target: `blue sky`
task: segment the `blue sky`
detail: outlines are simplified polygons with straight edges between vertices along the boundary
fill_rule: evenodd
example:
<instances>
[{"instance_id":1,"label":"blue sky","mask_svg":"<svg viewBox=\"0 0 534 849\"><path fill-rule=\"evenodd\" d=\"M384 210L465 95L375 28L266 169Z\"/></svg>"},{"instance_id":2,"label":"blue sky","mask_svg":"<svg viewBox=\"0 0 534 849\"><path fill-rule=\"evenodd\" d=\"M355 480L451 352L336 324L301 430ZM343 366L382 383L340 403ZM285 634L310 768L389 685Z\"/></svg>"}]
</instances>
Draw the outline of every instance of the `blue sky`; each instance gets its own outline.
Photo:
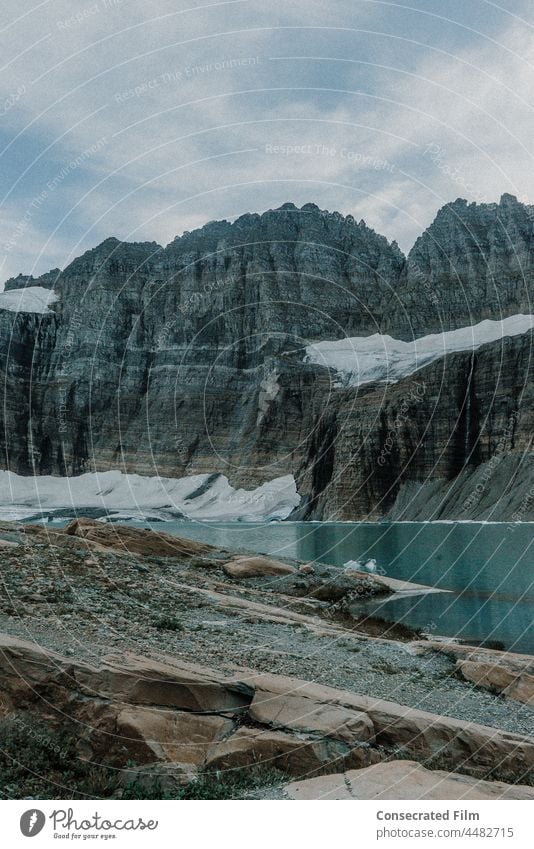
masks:
<instances>
[{"instance_id":1,"label":"blue sky","mask_svg":"<svg viewBox=\"0 0 534 849\"><path fill-rule=\"evenodd\" d=\"M531 0L503 0L501 5L483 0L414 0L405 4L380 0L232 0L228 2L179 0L47 0L22 4L17 0L2 0L0 67L0 283L19 272L36 274L64 264L112 234L124 240L154 240L166 245L175 235L216 218L234 218L247 211L262 211L289 201L350 213L408 249L443 204L460 196L489 203L509 191L528 203L534 201L533 157L534 19Z\"/></svg>"}]
</instances>

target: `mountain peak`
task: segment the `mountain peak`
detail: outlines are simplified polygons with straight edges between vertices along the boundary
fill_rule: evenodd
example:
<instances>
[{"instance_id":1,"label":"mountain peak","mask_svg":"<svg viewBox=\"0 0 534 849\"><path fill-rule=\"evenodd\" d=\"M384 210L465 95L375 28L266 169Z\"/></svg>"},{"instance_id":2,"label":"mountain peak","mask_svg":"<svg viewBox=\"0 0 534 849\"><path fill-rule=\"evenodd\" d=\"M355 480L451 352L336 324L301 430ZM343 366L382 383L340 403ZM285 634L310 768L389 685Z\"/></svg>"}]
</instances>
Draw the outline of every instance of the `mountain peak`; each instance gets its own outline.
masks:
<instances>
[{"instance_id":1,"label":"mountain peak","mask_svg":"<svg viewBox=\"0 0 534 849\"><path fill-rule=\"evenodd\" d=\"M509 193L503 193L500 199L500 206L508 206L521 205L516 196Z\"/></svg>"}]
</instances>

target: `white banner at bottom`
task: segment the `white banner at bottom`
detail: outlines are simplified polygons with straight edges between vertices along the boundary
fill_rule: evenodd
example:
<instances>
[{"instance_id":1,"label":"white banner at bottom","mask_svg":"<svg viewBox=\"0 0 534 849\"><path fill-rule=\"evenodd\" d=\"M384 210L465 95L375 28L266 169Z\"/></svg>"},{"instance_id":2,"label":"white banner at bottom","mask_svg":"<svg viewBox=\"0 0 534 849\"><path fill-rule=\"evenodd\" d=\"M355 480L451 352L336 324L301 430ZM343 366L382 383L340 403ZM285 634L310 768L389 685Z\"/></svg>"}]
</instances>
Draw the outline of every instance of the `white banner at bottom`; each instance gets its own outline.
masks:
<instances>
[{"instance_id":1,"label":"white banner at bottom","mask_svg":"<svg viewBox=\"0 0 534 849\"><path fill-rule=\"evenodd\" d=\"M70 844L125 847L212 846L218 849L239 849L250 844L256 849L298 846L314 849L333 846L337 840L343 848L366 849L373 846L385 849L392 847L458 847L494 846L525 849L534 845L533 827L534 803L527 801L355 801L351 804L332 801L303 801L293 804L282 801L52 801L23 800L0 802L3 847L33 846L37 848Z\"/></svg>"}]
</instances>

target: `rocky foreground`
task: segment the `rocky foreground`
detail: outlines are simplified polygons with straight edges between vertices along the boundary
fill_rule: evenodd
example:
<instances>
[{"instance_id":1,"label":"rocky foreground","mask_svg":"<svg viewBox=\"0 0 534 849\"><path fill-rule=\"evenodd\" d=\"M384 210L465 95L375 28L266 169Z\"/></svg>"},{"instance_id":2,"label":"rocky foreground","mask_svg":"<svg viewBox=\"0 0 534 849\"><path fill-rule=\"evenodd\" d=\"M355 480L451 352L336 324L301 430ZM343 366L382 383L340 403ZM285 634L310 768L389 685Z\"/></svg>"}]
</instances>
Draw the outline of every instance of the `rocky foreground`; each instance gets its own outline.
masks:
<instances>
[{"instance_id":1,"label":"rocky foreground","mask_svg":"<svg viewBox=\"0 0 534 849\"><path fill-rule=\"evenodd\" d=\"M181 798L201 786L208 795L240 775L254 776L253 783L241 782L239 794L248 798L534 798L534 658L423 639L418 635L364 617L360 599L407 588L383 578L328 567L232 553L167 535L79 519L62 531L50 531L44 526L0 525L1 594L0 599L0 734L5 759L0 762L0 796L11 799L45 792L20 777L6 753L18 747L16 757L28 774L43 778L34 752L45 744L54 752L53 735L69 733L69 752L49 779L51 797L68 798L74 794L122 796ZM79 777L80 765L100 772L96 789ZM24 743L31 760L24 764Z\"/></svg>"}]
</instances>

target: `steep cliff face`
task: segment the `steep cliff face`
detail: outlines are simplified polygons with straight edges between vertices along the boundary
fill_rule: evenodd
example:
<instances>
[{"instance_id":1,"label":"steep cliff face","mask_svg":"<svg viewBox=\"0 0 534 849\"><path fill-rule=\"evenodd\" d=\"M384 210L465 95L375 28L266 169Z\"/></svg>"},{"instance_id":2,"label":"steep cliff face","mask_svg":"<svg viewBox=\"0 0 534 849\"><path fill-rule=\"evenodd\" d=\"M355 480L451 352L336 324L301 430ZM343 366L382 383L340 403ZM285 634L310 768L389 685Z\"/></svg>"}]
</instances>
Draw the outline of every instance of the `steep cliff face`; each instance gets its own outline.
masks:
<instances>
[{"instance_id":1,"label":"steep cliff face","mask_svg":"<svg viewBox=\"0 0 534 849\"><path fill-rule=\"evenodd\" d=\"M421 518L509 518L523 502L525 493L518 490L509 502L504 498L515 490L512 475L503 487L503 460L528 456L532 446L534 400L531 363L532 335L528 334L485 346L474 353L458 353L445 357L392 386L364 386L357 390L338 391L334 470L328 490L319 497L320 512L346 519L353 517L375 519L387 514L406 519ZM413 491L406 484L426 485L440 481L439 497L430 503L422 490L417 504L412 504ZM464 483L485 464L483 487L478 486L480 479L474 478L472 484L450 491L456 481ZM525 504L523 519L533 515L533 504Z\"/></svg>"},{"instance_id":2,"label":"steep cliff face","mask_svg":"<svg viewBox=\"0 0 534 849\"><path fill-rule=\"evenodd\" d=\"M40 315L0 310L0 363L2 371L1 465L19 473L70 475L114 468L142 474L174 477L203 472L224 472L235 485L255 486L280 475L294 473L302 499L299 515L305 518L378 518L393 509L408 511L407 487L430 480L451 481L497 455L528 451L533 409L530 369L531 333L505 339L470 353L453 354L392 385L378 384L343 388L332 370L305 362L304 348L312 342L385 332L400 339L469 324L477 320L530 311L532 225L529 210L505 195L500 205L474 206L458 201L442 210L406 260L396 246L352 218L323 212L310 203L299 210L290 203L261 215L244 215L232 224L216 221L161 248L156 243L126 244L110 238L60 272L8 281L7 289L41 286L55 291L59 299ZM513 432L504 449L499 447L511 424Z\"/></svg>"},{"instance_id":3,"label":"steep cliff face","mask_svg":"<svg viewBox=\"0 0 534 849\"><path fill-rule=\"evenodd\" d=\"M404 339L475 323L486 318L498 319L517 313L533 313L532 296L534 276L534 206L524 205L511 195L503 195L499 204L478 204L459 199L443 207L432 224L416 242L409 255L384 324L385 331Z\"/></svg>"}]
</instances>

